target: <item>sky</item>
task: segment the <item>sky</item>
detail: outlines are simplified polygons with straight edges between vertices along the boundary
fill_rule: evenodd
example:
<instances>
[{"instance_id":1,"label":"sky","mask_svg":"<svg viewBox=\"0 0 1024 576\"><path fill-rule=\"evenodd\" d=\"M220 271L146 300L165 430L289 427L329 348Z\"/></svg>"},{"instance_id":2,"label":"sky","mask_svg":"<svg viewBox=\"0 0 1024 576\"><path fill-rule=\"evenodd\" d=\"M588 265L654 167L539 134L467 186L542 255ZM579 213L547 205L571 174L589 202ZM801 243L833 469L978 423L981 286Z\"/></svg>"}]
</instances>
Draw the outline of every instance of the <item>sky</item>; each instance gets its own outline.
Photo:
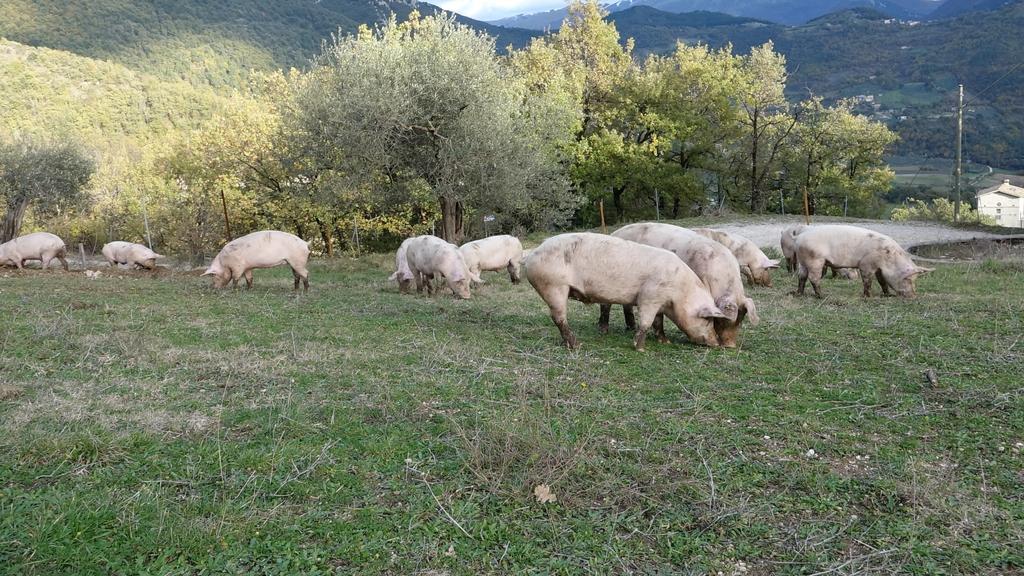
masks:
<instances>
[{"instance_id":1,"label":"sky","mask_svg":"<svg viewBox=\"0 0 1024 576\"><path fill-rule=\"evenodd\" d=\"M567 4L567 0L434 0L431 2L443 8L475 19L487 21L493 20L522 13L530 13L544 11L562 7Z\"/></svg>"}]
</instances>

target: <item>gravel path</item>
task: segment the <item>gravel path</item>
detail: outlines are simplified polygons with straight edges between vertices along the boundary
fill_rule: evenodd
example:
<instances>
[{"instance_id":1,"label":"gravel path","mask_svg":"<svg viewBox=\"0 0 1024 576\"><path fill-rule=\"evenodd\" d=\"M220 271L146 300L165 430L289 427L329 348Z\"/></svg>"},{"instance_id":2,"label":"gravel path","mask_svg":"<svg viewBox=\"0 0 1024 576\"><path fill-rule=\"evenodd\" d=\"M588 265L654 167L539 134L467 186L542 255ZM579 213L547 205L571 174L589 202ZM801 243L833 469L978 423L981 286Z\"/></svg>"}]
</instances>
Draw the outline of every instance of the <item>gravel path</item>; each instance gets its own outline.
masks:
<instances>
[{"instance_id":1,"label":"gravel path","mask_svg":"<svg viewBox=\"0 0 1024 576\"><path fill-rule=\"evenodd\" d=\"M815 218L812 222L816 224L833 223L845 223L870 229L890 236L905 248L921 244L988 238L997 238L1002 236L986 232L960 229L936 223L916 222L896 222L872 220L844 221ZM725 223L708 227L735 233L748 238L761 247L772 247L778 250L781 231L793 225L803 222L801 218L779 218L766 221Z\"/></svg>"}]
</instances>

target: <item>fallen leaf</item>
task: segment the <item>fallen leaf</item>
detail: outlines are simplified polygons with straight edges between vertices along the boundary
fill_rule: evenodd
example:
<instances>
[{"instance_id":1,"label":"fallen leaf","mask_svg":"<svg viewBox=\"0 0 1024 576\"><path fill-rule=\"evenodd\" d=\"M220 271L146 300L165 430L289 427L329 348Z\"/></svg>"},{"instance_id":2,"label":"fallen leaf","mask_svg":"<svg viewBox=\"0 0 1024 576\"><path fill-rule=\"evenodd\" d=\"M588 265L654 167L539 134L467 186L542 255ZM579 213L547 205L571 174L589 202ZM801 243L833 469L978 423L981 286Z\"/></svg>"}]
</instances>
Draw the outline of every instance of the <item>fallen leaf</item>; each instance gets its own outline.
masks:
<instances>
[{"instance_id":1,"label":"fallen leaf","mask_svg":"<svg viewBox=\"0 0 1024 576\"><path fill-rule=\"evenodd\" d=\"M556 495L552 493L550 488L548 485L542 484L536 486L534 489L534 495L538 502L542 504L549 503L558 501Z\"/></svg>"}]
</instances>

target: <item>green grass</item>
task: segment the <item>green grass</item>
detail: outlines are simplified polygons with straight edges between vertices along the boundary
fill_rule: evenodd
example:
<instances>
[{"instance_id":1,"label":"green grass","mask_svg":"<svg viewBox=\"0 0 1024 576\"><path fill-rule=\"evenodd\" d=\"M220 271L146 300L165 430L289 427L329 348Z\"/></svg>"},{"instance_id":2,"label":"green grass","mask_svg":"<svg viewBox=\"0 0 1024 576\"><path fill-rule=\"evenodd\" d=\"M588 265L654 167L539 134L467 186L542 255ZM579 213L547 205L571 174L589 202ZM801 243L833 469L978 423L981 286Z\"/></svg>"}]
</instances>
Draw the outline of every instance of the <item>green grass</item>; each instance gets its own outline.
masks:
<instances>
[{"instance_id":1,"label":"green grass","mask_svg":"<svg viewBox=\"0 0 1024 576\"><path fill-rule=\"evenodd\" d=\"M618 315L608 336L596 332L597 308L573 304L569 319L584 347L576 353L563 349L544 305L530 288L494 274L470 301L402 295L386 282L388 256L315 263L310 295L293 297L288 271L257 272L255 290L213 292L204 279L183 275L85 278L80 272L0 276L0 574L520 574L717 573L782 574L836 573L1005 574L1024 569L1024 449L1024 269L1007 263L944 267L919 281L919 299L859 299L859 283L828 280L825 300L789 296L795 281L778 272L775 289L753 289L763 323L745 331L740 351L693 348L673 329L675 342L636 353ZM536 485L549 484L558 502L540 505L531 495ZM921 375L932 368L939 384L930 387Z\"/></svg>"}]
</instances>

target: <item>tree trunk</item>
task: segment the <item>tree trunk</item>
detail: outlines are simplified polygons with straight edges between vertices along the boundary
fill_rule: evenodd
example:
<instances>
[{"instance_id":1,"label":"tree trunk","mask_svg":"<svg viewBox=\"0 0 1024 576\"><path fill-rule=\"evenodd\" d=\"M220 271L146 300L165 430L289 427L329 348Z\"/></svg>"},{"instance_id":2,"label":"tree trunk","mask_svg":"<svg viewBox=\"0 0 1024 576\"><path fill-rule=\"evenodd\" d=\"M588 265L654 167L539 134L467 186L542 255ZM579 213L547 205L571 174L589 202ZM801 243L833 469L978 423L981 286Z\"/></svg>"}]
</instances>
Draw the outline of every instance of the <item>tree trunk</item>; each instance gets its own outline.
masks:
<instances>
[{"instance_id":1,"label":"tree trunk","mask_svg":"<svg viewBox=\"0 0 1024 576\"><path fill-rule=\"evenodd\" d=\"M759 137L758 130L759 110L755 108L752 119L752 133L751 138L752 142L751 157L751 211L759 214L760 194L758 183L758 159Z\"/></svg>"},{"instance_id":2,"label":"tree trunk","mask_svg":"<svg viewBox=\"0 0 1024 576\"><path fill-rule=\"evenodd\" d=\"M325 226L324 222L321 219L317 218L315 220L319 228L320 234L325 246L326 256L329 258L333 258L333 239L330 228L329 226Z\"/></svg>"},{"instance_id":3,"label":"tree trunk","mask_svg":"<svg viewBox=\"0 0 1024 576\"><path fill-rule=\"evenodd\" d=\"M464 207L461 201L444 196L439 198L442 218L442 222L441 237L445 240L454 244L459 244L462 240L464 236L464 224L463 220L464 212Z\"/></svg>"},{"instance_id":4,"label":"tree trunk","mask_svg":"<svg viewBox=\"0 0 1024 576\"><path fill-rule=\"evenodd\" d=\"M808 216L813 216L815 213L815 198L812 186L812 179L811 174L812 166L810 160L808 160L807 170L804 187L806 191L808 202L808 208L807 212Z\"/></svg>"},{"instance_id":5,"label":"tree trunk","mask_svg":"<svg viewBox=\"0 0 1024 576\"><path fill-rule=\"evenodd\" d=\"M0 243L8 242L18 236L22 225L25 214L29 205L29 199L24 199L19 201L13 208L9 207L6 213L0 228Z\"/></svg>"},{"instance_id":6,"label":"tree trunk","mask_svg":"<svg viewBox=\"0 0 1024 576\"><path fill-rule=\"evenodd\" d=\"M624 219L624 213L623 196L625 189L624 185L623 187L613 187L613 204L616 210L617 222L621 223Z\"/></svg>"}]
</instances>

